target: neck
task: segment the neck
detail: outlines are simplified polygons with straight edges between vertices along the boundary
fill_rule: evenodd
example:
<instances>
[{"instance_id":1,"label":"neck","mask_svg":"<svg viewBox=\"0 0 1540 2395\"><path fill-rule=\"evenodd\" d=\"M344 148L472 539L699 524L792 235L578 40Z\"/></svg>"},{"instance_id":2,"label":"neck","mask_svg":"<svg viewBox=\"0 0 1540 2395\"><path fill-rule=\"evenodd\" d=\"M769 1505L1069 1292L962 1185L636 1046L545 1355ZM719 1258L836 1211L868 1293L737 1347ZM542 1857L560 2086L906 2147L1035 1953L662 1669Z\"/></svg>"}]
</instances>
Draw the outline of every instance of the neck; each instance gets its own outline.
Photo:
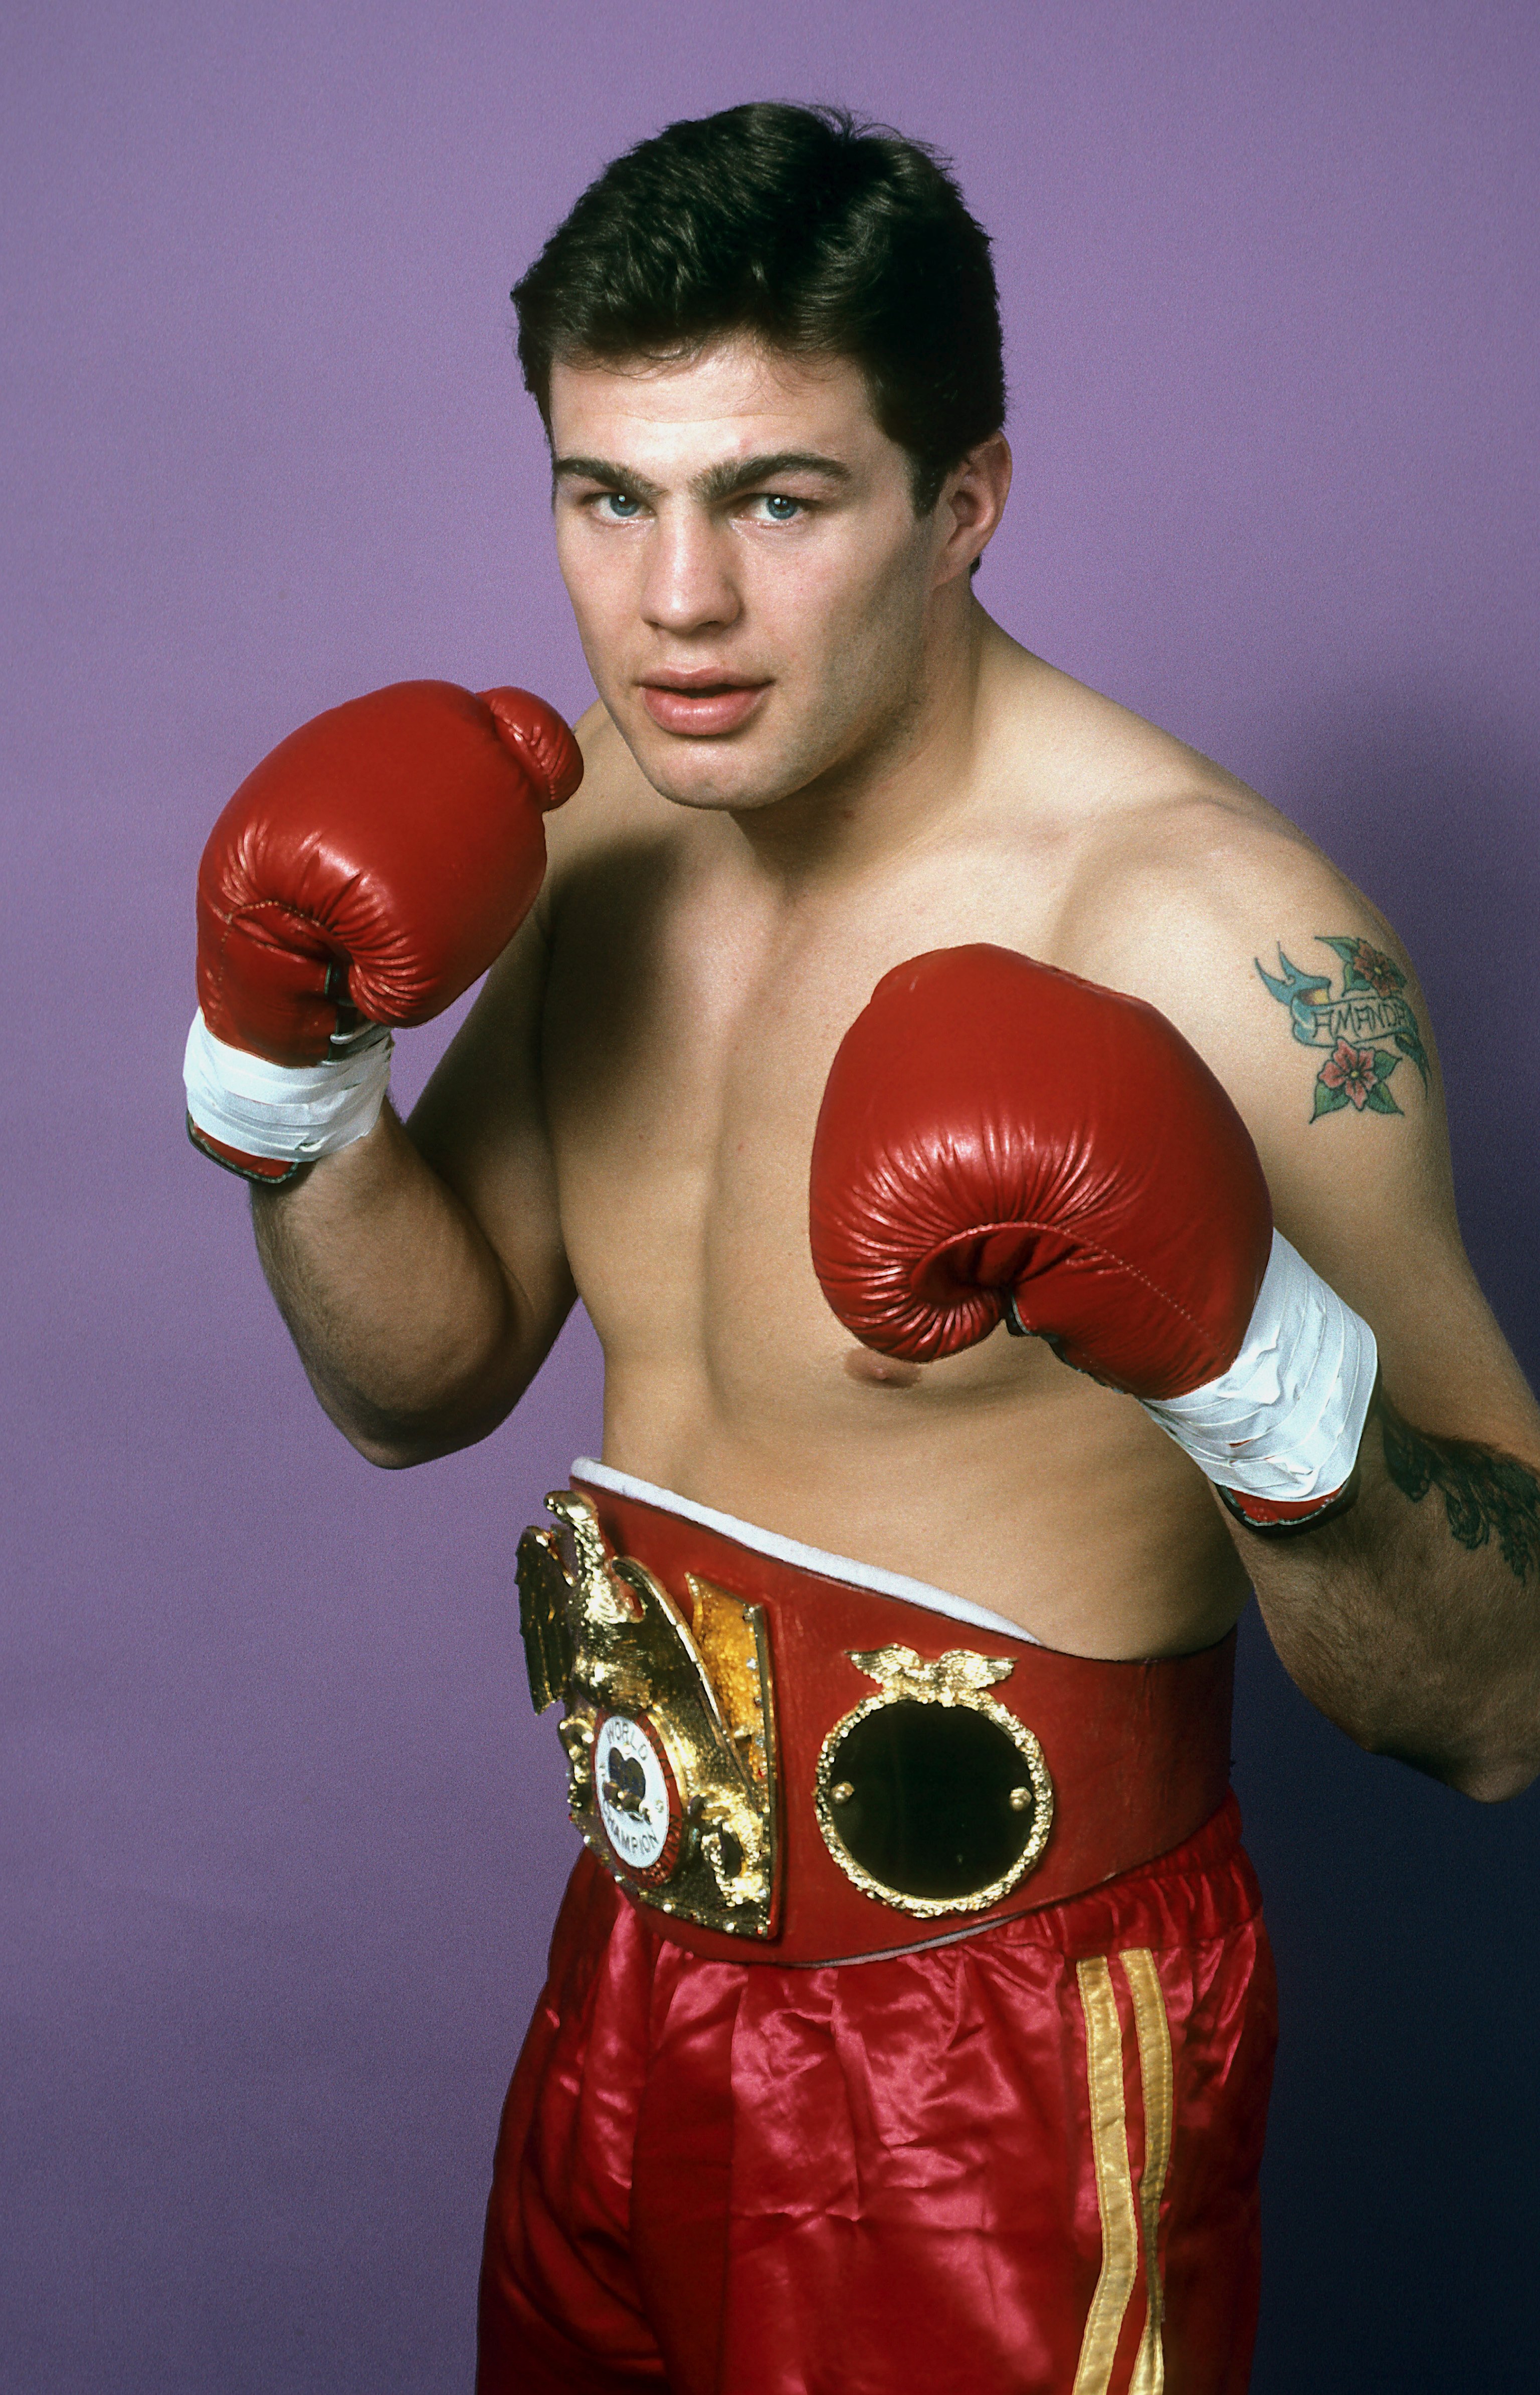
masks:
<instances>
[{"instance_id":1,"label":"neck","mask_svg":"<svg viewBox=\"0 0 1540 2395\"><path fill-rule=\"evenodd\" d=\"M800 789L765 805L729 812L755 864L777 880L805 883L867 870L924 838L968 801L990 664L1004 637L964 586L949 624L932 627L909 685L909 704L892 709L869 742Z\"/></svg>"}]
</instances>

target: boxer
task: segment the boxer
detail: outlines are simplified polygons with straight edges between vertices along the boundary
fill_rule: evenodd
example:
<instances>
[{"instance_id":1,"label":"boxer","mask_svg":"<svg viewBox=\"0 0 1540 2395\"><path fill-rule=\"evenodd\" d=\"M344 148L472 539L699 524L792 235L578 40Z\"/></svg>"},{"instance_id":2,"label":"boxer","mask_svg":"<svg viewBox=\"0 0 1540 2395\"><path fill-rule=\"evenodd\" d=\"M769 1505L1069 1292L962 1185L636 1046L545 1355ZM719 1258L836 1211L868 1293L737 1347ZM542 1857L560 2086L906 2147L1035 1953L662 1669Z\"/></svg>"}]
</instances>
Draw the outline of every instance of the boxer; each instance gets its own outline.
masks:
<instances>
[{"instance_id":1,"label":"boxer","mask_svg":"<svg viewBox=\"0 0 1540 2395\"><path fill-rule=\"evenodd\" d=\"M604 1441L521 1552L535 1700L562 1706L569 1803L585 1842L499 2137L484 2265L480 2388L715 2390L1243 2388L1255 2310L1257 2176L1273 2030L1267 1943L1226 1780L1228 1642L1250 1585L1293 1677L1352 1737L1489 1801L1521 1789L1539 1764L1540 1416L1460 1249L1427 1006L1394 932L1295 829L1232 775L1016 644L973 593L1011 478L989 243L930 152L835 112L757 105L673 127L611 165L517 287L523 370L551 435L556 548L599 696L577 740L528 696L408 684L337 708L273 753L220 818L200 878L200 1002L187 1059L193 1138L251 1180L261 1258L323 1407L370 1461L412 1465L488 1435L518 1402L579 1295L604 1347ZM388 1032L444 1006L501 953L408 1126L388 1105Z\"/></svg>"}]
</instances>

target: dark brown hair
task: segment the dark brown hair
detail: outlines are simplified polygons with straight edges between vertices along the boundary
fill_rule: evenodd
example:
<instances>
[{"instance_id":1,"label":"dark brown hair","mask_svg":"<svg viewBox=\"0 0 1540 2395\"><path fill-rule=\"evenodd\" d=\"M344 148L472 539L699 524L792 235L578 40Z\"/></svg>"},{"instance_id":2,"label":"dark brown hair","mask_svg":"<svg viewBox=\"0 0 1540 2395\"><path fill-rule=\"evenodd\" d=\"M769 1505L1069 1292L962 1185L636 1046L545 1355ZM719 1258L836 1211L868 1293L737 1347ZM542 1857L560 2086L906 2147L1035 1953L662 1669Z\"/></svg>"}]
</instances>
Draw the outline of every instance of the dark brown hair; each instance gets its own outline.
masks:
<instances>
[{"instance_id":1,"label":"dark brown hair","mask_svg":"<svg viewBox=\"0 0 1540 2395\"><path fill-rule=\"evenodd\" d=\"M968 211L944 161L923 145L836 108L760 102L675 124L615 160L585 192L513 291L523 376L549 425L550 374L555 362L684 358L716 337L745 332L787 353L849 358L864 371L878 423L910 456L916 512L928 513L949 471L1004 422L1005 396L998 302L988 236Z\"/></svg>"}]
</instances>

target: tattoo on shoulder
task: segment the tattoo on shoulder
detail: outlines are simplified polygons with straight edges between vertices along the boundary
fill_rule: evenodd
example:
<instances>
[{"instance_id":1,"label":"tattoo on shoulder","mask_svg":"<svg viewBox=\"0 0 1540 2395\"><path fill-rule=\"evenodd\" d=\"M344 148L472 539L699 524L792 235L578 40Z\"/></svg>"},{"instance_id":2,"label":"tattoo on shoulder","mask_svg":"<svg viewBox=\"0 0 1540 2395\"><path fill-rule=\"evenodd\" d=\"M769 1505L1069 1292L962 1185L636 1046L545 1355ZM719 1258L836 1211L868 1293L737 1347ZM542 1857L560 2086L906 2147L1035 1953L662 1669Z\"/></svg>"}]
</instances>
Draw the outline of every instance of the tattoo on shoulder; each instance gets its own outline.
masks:
<instances>
[{"instance_id":1,"label":"tattoo on shoulder","mask_svg":"<svg viewBox=\"0 0 1540 2395\"><path fill-rule=\"evenodd\" d=\"M1540 1572L1540 1483L1529 1469L1501 1450L1472 1442L1427 1437L1404 1422L1382 1398L1380 1404L1383 1446L1387 1471L1398 1488L1415 1504L1435 1488L1443 1498L1451 1535L1464 1547L1473 1551L1495 1538L1505 1563L1521 1583Z\"/></svg>"},{"instance_id":2,"label":"tattoo on shoulder","mask_svg":"<svg viewBox=\"0 0 1540 2395\"><path fill-rule=\"evenodd\" d=\"M1255 968L1268 991L1288 1010L1293 1038L1303 1046L1328 1052L1316 1076L1311 1120L1351 1105L1357 1113L1400 1114L1403 1111L1387 1085L1402 1059L1412 1060L1427 1091L1429 1077L1428 1059L1412 1006L1404 996L1406 976L1392 959L1361 937L1317 934L1319 944L1334 950L1341 963L1341 988L1334 994L1331 972L1303 970L1279 948L1280 974L1273 975L1256 959Z\"/></svg>"}]
</instances>

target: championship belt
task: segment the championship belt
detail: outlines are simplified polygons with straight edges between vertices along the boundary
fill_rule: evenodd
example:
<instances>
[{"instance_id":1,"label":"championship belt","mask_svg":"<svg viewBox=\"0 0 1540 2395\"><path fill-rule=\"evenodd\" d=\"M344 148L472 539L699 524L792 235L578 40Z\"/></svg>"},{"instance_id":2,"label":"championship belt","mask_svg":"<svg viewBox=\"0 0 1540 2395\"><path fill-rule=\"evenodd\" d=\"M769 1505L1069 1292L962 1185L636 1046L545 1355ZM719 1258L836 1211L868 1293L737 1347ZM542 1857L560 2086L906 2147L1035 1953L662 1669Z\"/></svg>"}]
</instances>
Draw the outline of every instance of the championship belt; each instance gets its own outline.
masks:
<instances>
[{"instance_id":1,"label":"championship belt","mask_svg":"<svg viewBox=\"0 0 1540 2395\"><path fill-rule=\"evenodd\" d=\"M517 1556L523 1633L536 1711L563 1702L570 1813L590 1849L664 1935L703 1954L806 1965L909 1950L1085 1890L1175 1847L1218 1807L1227 1789L1233 1635L1200 1655L1147 1662L1103 1662L992 1634L979 1647L954 1644L960 1622L917 1603L835 1576L836 1559L710 1515L655 1490L650 1501L592 1484L547 1498L560 1529L526 1529Z\"/></svg>"}]
</instances>

